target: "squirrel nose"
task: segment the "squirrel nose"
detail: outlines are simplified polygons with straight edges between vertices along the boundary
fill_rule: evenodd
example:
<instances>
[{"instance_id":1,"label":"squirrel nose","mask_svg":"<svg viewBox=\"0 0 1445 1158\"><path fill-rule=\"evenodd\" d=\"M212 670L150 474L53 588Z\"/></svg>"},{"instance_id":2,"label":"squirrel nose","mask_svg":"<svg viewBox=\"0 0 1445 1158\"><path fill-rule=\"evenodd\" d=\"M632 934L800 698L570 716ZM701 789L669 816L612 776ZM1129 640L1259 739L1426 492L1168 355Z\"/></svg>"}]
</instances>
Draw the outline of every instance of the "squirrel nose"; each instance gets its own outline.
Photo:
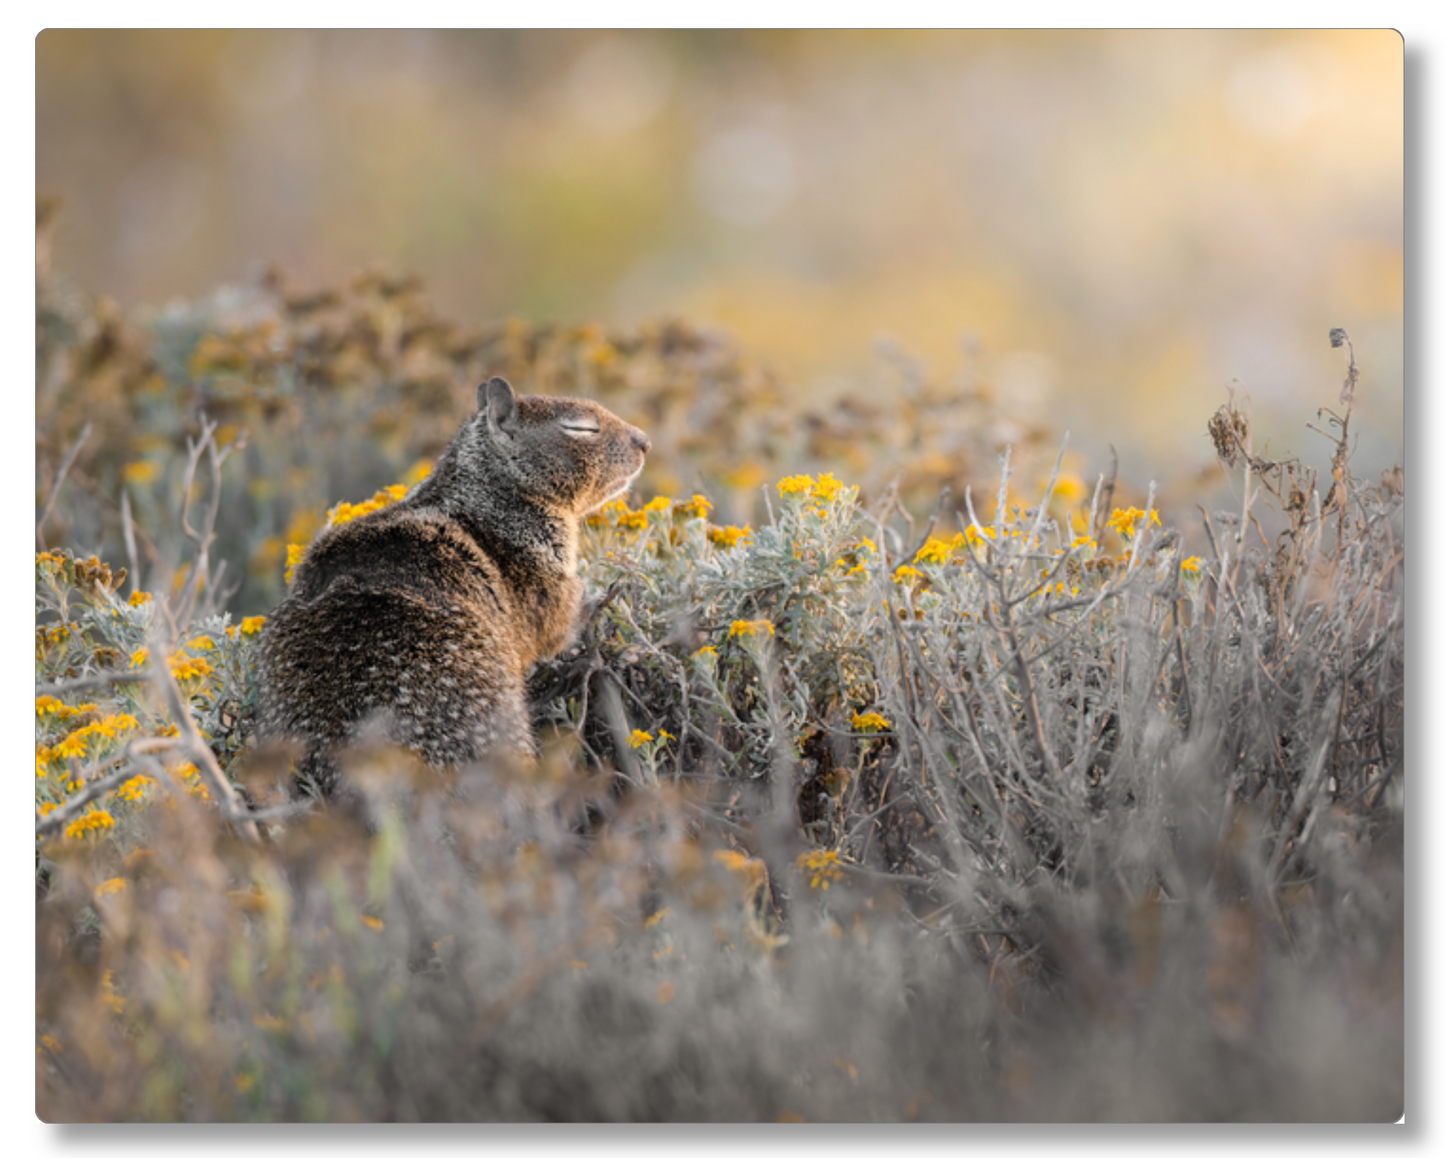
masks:
<instances>
[{"instance_id":1,"label":"squirrel nose","mask_svg":"<svg viewBox=\"0 0 1445 1158\"><path fill-rule=\"evenodd\" d=\"M637 428L633 428L632 437L632 442L641 452L645 454L650 451L652 445L650 440L644 432Z\"/></svg>"}]
</instances>

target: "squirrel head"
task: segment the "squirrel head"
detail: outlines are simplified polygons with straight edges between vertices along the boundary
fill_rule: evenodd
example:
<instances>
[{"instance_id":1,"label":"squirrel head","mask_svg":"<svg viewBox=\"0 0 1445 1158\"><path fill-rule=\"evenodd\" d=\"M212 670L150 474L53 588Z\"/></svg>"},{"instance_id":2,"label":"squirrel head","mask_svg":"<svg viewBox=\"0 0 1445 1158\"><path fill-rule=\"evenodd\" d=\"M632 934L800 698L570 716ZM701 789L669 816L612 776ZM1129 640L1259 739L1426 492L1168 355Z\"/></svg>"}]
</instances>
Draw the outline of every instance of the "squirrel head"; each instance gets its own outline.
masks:
<instances>
[{"instance_id":1,"label":"squirrel head","mask_svg":"<svg viewBox=\"0 0 1445 1158\"><path fill-rule=\"evenodd\" d=\"M572 517L583 515L624 494L641 470L651 444L647 435L591 400L537 395L517 396L505 378L494 377L477 387L477 412L472 420L480 443L490 448L487 463L527 498L554 513Z\"/></svg>"}]
</instances>

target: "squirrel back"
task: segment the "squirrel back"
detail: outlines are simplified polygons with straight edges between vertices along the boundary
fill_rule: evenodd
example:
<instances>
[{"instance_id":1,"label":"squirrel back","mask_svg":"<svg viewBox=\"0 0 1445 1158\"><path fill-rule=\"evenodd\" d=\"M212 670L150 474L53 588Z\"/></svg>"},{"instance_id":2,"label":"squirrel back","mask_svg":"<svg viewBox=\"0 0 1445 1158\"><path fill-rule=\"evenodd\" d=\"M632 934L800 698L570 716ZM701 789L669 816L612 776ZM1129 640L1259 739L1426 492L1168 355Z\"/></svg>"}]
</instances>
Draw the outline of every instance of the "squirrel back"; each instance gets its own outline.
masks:
<instances>
[{"instance_id":1,"label":"squirrel back","mask_svg":"<svg viewBox=\"0 0 1445 1158\"><path fill-rule=\"evenodd\" d=\"M650 442L644 433L588 399L515 395L507 381L495 377L477 389L477 406L438 460L431 474L397 503L321 533L299 563L291 590L262 629L256 738L262 743L294 741L305 745L296 773L302 786L330 795L338 778L332 752L363 739L384 739L413 750L430 766L462 764L492 753L535 754L524 689L531 664L564 648L574 628L583 589L576 570L580 522L587 513L624 494L641 469Z\"/></svg>"}]
</instances>

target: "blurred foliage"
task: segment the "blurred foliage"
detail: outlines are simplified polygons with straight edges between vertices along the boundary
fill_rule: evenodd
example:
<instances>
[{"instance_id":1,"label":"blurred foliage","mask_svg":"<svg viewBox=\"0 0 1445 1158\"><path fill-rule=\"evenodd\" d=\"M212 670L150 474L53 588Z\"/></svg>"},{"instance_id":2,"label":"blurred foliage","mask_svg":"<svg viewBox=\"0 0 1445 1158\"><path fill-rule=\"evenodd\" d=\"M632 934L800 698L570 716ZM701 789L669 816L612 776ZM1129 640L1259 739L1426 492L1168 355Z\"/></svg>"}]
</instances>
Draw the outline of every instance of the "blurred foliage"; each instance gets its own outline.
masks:
<instances>
[{"instance_id":1,"label":"blurred foliage","mask_svg":"<svg viewBox=\"0 0 1445 1158\"><path fill-rule=\"evenodd\" d=\"M759 486L789 469L836 468L877 496L891 486L917 510L928 509L946 484L956 493L992 473L1004 443L1041 478L1046 429L1003 413L982 382L942 383L901 352L888 350L873 389L848 393L827 405L809 404L728 339L674 318L620 333L595 325L532 325L519 320L467 330L441 317L425 302L418 279L368 272L335 289L306 294L290 289L280 271L191 304L175 304L142 323L125 316L110 299L89 297L70 287L41 261L37 283L37 511L48 511L39 541L73 542L106 557L126 557L126 508L133 527L132 583L165 584L184 563L153 535L174 519L187 446L209 418L221 444L238 444L229 469L232 488L216 526L218 557L248 563L216 607L251 615L279 602L287 543L308 541L336 501L420 476L474 404L475 384L500 373L524 392L591 396L646 430L654 443L639 488L644 496L705 489L731 521L743 522L760 512ZM42 254L56 215L54 202L40 202Z\"/></svg>"},{"instance_id":2,"label":"blurred foliage","mask_svg":"<svg viewBox=\"0 0 1445 1158\"><path fill-rule=\"evenodd\" d=\"M132 311L236 281L258 259L278 263L310 294L376 261L423 274L443 316L470 321L591 319L624 333L650 317L679 316L726 330L816 406L845 388L879 397L868 350L885 333L941 376L980 377L1018 413L1074 431L1074 446L1101 462L1112 443L1140 478L1156 477L1179 502L1201 469L1217 482L1199 416L1228 383L1253 396L1260 436L1316 462L1325 449L1298 441L1296 420L1333 364L1318 334L1343 323L1370 354L1371 387L1355 415L1364 474L1400 460L1404 425L1404 42L1390 29L623 31L44 30L36 42L38 188L65 196L70 208L54 243L59 265Z\"/></svg>"}]
</instances>

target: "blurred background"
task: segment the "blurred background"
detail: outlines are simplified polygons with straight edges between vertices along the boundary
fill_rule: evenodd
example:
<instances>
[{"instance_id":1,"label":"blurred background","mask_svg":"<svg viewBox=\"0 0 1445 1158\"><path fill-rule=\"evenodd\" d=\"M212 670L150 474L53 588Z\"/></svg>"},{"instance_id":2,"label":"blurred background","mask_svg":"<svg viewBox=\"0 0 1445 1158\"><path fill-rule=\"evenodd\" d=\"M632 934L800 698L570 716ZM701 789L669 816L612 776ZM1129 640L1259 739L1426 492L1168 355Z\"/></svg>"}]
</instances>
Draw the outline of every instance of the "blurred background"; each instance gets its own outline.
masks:
<instances>
[{"instance_id":1,"label":"blurred background","mask_svg":"<svg viewBox=\"0 0 1445 1158\"><path fill-rule=\"evenodd\" d=\"M419 275L438 315L468 325L516 319L625 326L673 315L725 331L792 393L817 403L877 384L879 357L914 359L941 381L968 373L1022 421L1072 431L1071 447L1106 469L1113 444L1125 477L1185 494L1222 481L1204 425L1232 389L1252 399L1257 437L1323 467L1331 446L1303 425L1337 399L1347 360L1326 339L1331 326L1349 331L1363 375L1356 406L1357 473L1366 479L1403 458L1403 48L1394 32L283 32L45 31L37 38L38 191L62 198L50 260L77 285L135 312L201 296L273 262L299 287L330 285L370 266Z\"/></svg>"}]
</instances>

